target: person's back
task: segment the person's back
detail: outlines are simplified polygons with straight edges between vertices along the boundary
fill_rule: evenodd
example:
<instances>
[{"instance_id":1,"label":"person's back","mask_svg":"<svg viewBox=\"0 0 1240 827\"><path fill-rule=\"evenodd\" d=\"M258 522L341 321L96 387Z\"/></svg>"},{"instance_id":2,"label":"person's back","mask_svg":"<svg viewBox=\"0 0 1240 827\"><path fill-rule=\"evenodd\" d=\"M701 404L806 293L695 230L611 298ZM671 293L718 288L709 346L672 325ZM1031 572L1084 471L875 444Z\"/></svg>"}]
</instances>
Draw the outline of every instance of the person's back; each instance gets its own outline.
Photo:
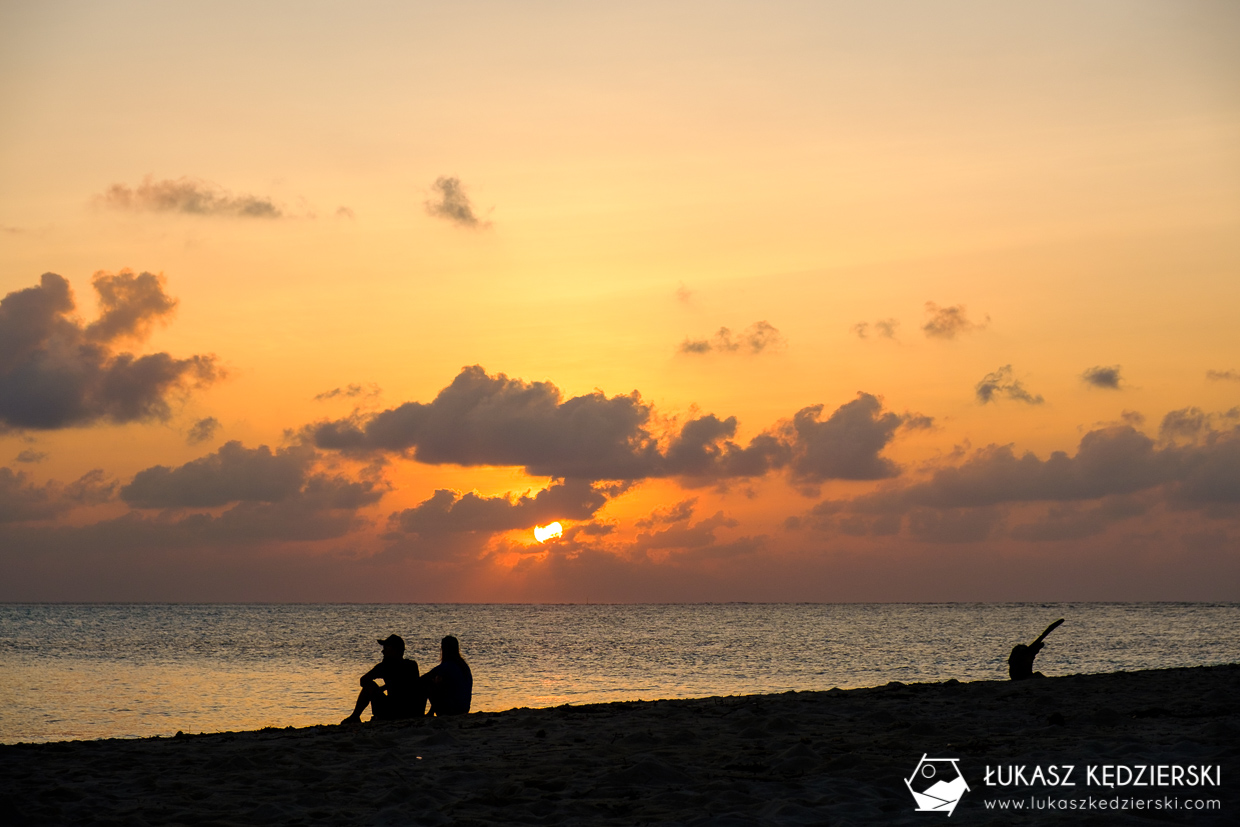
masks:
<instances>
[{"instance_id":1,"label":"person's back","mask_svg":"<svg viewBox=\"0 0 1240 827\"><path fill-rule=\"evenodd\" d=\"M422 693L419 669L416 661L405 658L399 660L383 661L367 674L373 678L381 678L388 703L380 716L397 718L416 717L424 714L426 699Z\"/></svg>"},{"instance_id":2,"label":"person's back","mask_svg":"<svg viewBox=\"0 0 1240 827\"><path fill-rule=\"evenodd\" d=\"M354 710L341 724L360 724L362 712L369 706L374 718L384 720L419 717L425 714L426 700L416 661L404 658L405 643L399 635L393 634L386 639L378 641L383 648L383 660L361 677L360 682L361 687ZM383 680L383 686L378 685L377 680Z\"/></svg>"},{"instance_id":3,"label":"person's back","mask_svg":"<svg viewBox=\"0 0 1240 827\"><path fill-rule=\"evenodd\" d=\"M444 638L441 644L441 663L428 672L422 679L422 684L431 706L428 714L437 716L465 714L470 711L472 700L472 673L468 664L461 656L459 650L459 643L455 637L449 635Z\"/></svg>"}]
</instances>

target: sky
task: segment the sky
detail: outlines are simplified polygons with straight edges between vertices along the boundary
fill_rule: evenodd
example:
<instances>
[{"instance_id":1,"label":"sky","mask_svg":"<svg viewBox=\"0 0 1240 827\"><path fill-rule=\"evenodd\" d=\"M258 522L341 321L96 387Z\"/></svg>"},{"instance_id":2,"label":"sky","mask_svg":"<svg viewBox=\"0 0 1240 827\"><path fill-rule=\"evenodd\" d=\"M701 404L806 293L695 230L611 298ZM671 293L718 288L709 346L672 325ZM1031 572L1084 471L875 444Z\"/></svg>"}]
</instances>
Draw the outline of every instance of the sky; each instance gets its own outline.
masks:
<instances>
[{"instance_id":1,"label":"sky","mask_svg":"<svg viewBox=\"0 0 1240 827\"><path fill-rule=\"evenodd\" d=\"M538 602L1240 600L1240 50L1240 7L1231 2L765 2L0 3L0 601ZM540 542L533 531L554 523L563 533Z\"/></svg>"}]
</instances>

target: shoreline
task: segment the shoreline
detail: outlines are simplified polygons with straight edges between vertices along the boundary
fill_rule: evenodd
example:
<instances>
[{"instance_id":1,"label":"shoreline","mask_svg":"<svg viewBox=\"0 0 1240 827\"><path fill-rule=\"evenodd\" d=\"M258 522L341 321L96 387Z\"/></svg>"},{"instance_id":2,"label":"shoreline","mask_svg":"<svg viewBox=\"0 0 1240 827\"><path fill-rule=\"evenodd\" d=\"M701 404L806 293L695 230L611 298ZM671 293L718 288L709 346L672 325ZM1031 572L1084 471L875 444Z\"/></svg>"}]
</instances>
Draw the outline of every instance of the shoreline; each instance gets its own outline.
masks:
<instances>
[{"instance_id":1,"label":"shoreline","mask_svg":"<svg viewBox=\"0 0 1240 827\"><path fill-rule=\"evenodd\" d=\"M259 824L464 824L923 823L932 816L918 812L904 783L924 755L956 758L970 787L953 815L970 823L1043 823L1051 814L986 811L984 801L1001 795L1013 798L1116 796L1116 788L1032 786L999 788L984 783L986 767L1019 765L1173 765L1221 767L1221 784L1125 790L1143 796L1218 800L1218 810L1108 813L1105 823L1230 823L1237 815L1240 761L1240 664L1063 676L1019 682L989 681L900 684L854 689L523 708L436 719L154 737L0 745L0 823ZM1084 812L1056 814L1065 823L1080 823Z\"/></svg>"}]
</instances>

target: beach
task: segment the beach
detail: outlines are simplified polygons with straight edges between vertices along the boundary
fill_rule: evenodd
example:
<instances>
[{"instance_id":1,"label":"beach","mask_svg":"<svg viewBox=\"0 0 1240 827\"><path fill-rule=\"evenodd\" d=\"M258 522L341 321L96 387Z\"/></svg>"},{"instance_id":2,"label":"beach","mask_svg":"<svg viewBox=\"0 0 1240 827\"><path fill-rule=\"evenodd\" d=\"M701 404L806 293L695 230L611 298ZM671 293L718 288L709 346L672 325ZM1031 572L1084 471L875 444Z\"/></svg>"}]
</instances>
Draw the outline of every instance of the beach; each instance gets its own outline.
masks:
<instances>
[{"instance_id":1,"label":"beach","mask_svg":"<svg viewBox=\"0 0 1240 827\"><path fill-rule=\"evenodd\" d=\"M1235 773L1240 762L1240 665L1066 676L1032 680L890 684L874 688L521 709L448 718L133 739L0 746L0 824L377 824L926 824L951 819L952 823L1232 824L1240 804ZM918 812L906 783L923 758L954 759L969 786L952 814ZM1116 766L1156 781L1157 766L1182 766L1179 784L1139 785Z\"/></svg>"}]
</instances>

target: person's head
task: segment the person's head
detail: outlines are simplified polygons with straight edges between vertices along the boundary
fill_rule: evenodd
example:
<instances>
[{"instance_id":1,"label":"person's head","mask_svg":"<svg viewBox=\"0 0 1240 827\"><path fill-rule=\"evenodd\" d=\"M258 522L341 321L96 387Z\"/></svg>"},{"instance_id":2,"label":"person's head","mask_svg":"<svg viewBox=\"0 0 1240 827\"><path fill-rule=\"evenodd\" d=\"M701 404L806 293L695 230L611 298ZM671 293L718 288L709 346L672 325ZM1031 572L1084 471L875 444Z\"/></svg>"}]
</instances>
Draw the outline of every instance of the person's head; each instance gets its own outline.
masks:
<instances>
[{"instance_id":1,"label":"person's head","mask_svg":"<svg viewBox=\"0 0 1240 827\"><path fill-rule=\"evenodd\" d=\"M390 658L402 658L405 650L405 643L399 635L391 634L388 638L379 640L378 641L383 648L383 654L385 659Z\"/></svg>"},{"instance_id":2,"label":"person's head","mask_svg":"<svg viewBox=\"0 0 1240 827\"><path fill-rule=\"evenodd\" d=\"M451 635L443 637L441 644L441 659L446 661L449 660L461 660L459 643L458 639Z\"/></svg>"}]
</instances>

